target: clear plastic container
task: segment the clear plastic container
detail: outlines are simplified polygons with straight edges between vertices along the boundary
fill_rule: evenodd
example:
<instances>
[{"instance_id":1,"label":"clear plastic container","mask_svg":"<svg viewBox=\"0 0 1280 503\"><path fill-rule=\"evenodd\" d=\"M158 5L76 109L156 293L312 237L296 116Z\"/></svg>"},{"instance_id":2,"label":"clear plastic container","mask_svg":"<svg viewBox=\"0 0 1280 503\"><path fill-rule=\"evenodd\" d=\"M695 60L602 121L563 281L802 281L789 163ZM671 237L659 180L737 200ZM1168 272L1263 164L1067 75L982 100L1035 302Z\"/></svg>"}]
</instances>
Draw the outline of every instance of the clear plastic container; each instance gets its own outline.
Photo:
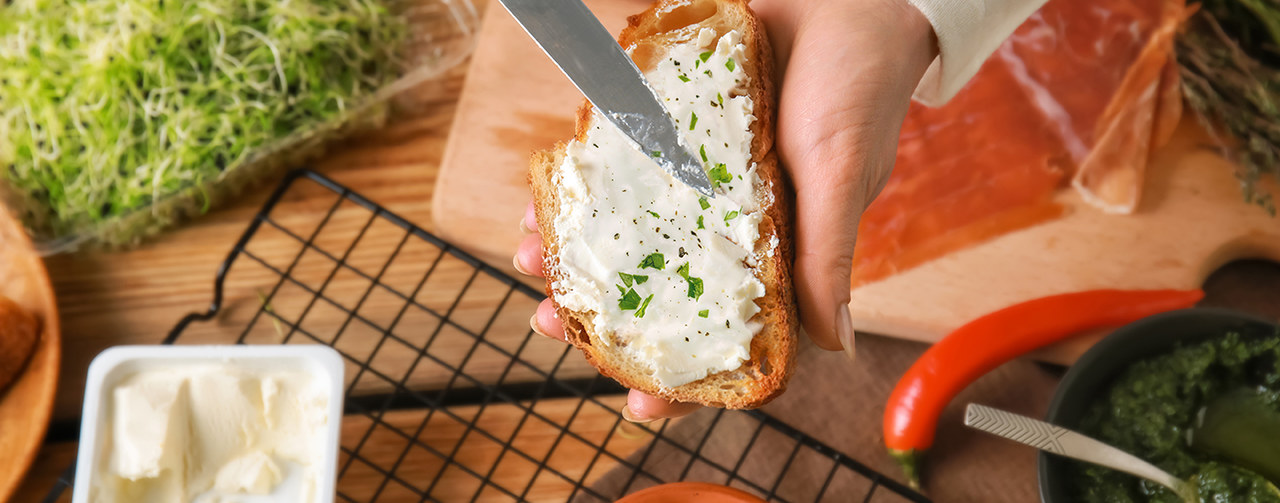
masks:
<instances>
[{"instance_id":1,"label":"clear plastic container","mask_svg":"<svg viewBox=\"0 0 1280 503\"><path fill-rule=\"evenodd\" d=\"M327 143L352 133L378 128L393 114L421 111L435 94L428 84L467 59L472 52L479 23L479 14L471 0L384 0L389 11L404 18L408 29L402 53L406 63L399 78L387 83L331 120L314 124L256 147L238 162L229 166L216 177L160 194L147 205L133 208L91 224L60 231L32 230L32 239L42 254L49 255L67 252L83 247L113 247L133 244L233 198L246 186L289 168L298 166L322 154ZM41 204L37 198L8 187L0 187L0 192L15 214L25 216ZM28 229L44 228L33 226L28 219Z\"/></svg>"}]
</instances>

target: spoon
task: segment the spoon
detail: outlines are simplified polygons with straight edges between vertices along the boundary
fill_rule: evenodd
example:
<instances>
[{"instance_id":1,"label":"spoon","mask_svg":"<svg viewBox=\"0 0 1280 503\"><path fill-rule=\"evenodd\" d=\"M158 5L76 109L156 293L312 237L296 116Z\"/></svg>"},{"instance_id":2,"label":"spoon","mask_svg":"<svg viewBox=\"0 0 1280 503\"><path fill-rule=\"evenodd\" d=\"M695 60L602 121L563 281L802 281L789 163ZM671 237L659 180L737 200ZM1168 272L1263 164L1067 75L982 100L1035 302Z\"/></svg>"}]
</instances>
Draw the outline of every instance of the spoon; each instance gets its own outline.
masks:
<instances>
[{"instance_id":1,"label":"spoon","mask_svg":"<svg viewBox=\"0 0 1280 503\"><path fill-rule=\"evenodd\" d=\"M966 407L964 425L1055 454L1103 466L1153 481L1168 488L1184 501L1192 503L1197 502L1197 489L1194 484L1176 477L1145 461L1119 449L1077 432L1032 418L985 406L971 403Z\"/></svg>"}]
</instances>

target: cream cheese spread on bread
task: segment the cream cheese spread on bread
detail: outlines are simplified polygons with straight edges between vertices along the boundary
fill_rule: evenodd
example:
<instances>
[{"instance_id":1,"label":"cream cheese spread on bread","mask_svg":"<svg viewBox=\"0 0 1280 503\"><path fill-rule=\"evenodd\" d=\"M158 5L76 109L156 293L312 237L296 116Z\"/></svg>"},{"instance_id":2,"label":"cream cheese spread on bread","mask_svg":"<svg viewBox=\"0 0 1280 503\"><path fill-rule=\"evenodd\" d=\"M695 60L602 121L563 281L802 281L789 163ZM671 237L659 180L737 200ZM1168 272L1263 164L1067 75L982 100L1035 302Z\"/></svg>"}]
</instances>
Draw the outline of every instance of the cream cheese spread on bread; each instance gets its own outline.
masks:
<instances>
[{"instance_id":1,"label":"cream cheese spread on bread","mask_svg":"<svg viewBox=\"0 0 1280 503\"><path fill-rule=\"evenodd\" d=\"M715 373L736 369L750 358L751 340L760 327L750 319L761 309L753 302L767 291L755 272L762 209L757 194L764 193L752 157L753 102L747 94L748 78L741 65L746 49L737 30L718 37L715 30L703 28L690 41L671 46L664 57L645 75L685 136L685 143L701 157L717 195L707 199L669 175L596 111L584 140L569 142L564 159L552 176L560 203L555 218L559 251L558 274L552 286L562 307L587 314L603 344L614 346L649 368L660 386L670 388L693 382ZM777 239L768 240L763 254L773 255Z\"/></svg>"}]
</instances>

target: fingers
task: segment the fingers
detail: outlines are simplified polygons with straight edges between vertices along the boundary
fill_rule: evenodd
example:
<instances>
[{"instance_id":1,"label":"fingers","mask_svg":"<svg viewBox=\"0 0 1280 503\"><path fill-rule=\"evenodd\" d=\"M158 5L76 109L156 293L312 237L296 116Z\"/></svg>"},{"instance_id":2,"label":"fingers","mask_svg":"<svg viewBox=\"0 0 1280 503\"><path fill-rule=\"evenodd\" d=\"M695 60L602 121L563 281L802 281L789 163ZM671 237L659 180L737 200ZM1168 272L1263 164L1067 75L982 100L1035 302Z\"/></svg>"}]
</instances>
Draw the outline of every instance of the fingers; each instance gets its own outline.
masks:
<instances>
[{"instance_id":1,"label":"fingers","mask_svg":"<svg viewBox=\"0 0 1280 503\"><path fill-rule=\"evenodd\" d=\"M535 207L534 203L531 201L527 206L525 213L521 220L520 225L522 232L529 233L538 232L538 223L536 218Z\"/></svg>"},{"instance_id":2,"label":"fingers","mask_svg":"<svg viewBox=\"0 0 1280 503\"><path fill-rule=\"evenodd\" d=\"M539 277L544 277L542 265L543 261L541 235L536 233L527 235L520 244L513 259L513 265L516 270L522 274Z\"/></svg>"},{"instance_id":3,"label":"fingers","mask_svg":"<svg viewBox=\"0 0 1280 503\"><path fill-rule=\"evenodd\" d=\"M517 252L513 258L513 266L520 274L539 277L544 277L542 266L542 248L541 235L537 233L537 223L534 204L532 200L528 205L520 223L521 230L527 234L518 247Z\"/></svg>"},{"instance_id":4,"label":"fingers","mask_svg":"<svg viewBox=\"0 0 1280 503\"><path fill-rule=\"evenodd\" d=\"M629 421L641 423L658 419L678 417L686 415L698 410L701 406L694 403L686 403L674 402L651 396L639 391L631 390L628 395L627 404L622 410L623 417Z\"/></svg>"},{"instance_id":5,"label":"fingers","mask_svg":"<svg viewBox=\"0 0 1280 503\"><path fill-rule=\"evenodd\" d=\"M539 305L535 313L530 320L531 327L537 334L560 340L565 342L566 338L563 326L556 313L553 302L549 299L545 299Z\"/></svg>"}]
</instances>

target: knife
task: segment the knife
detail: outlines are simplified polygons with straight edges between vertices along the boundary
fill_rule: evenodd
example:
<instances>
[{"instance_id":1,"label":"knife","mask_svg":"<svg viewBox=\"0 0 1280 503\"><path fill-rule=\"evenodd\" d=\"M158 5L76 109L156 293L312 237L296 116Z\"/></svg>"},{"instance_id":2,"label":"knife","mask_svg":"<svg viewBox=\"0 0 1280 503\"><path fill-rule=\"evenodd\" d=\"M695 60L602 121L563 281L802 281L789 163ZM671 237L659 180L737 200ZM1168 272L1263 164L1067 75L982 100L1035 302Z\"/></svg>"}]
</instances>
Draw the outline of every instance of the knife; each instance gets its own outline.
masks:
<instances>
[{"instance_id":1,"label":"knife","mask_svg":"<svg viewBox=\"0 0 1280 503\"><path fill-rule=\"evenodd\" d=\"M607 120L614 124L644 152L672 176L705 196L714 197L710 181L700 161L683 144L676 124L635 64L581 0L499 0L525 30Z\"/></svg>"}]
</instances>

